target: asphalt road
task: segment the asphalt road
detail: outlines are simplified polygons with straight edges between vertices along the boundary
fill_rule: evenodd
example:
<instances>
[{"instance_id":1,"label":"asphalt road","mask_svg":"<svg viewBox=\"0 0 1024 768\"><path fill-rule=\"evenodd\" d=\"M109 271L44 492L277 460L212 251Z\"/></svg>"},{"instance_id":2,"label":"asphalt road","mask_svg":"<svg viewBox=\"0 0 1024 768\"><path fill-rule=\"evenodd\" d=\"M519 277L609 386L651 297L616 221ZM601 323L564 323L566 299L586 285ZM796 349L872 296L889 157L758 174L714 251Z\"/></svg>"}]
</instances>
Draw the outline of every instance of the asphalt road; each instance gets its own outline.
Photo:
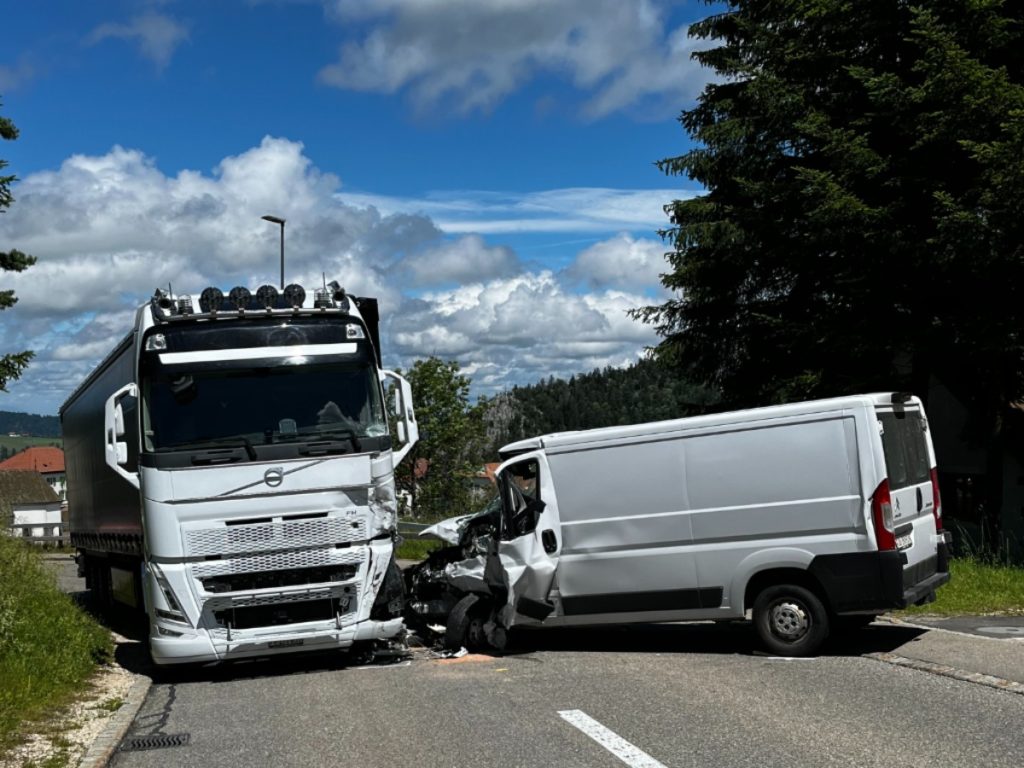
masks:
<instances>
[{"instance_id":1,"label":"asphalt road","mask_svg":"<svg viewBox=\"0 0 1024 768\"><path fill-rule=\"evenodd\" d=\"M742 626L678 625L595 632L578 631L520 637L515 653L499 658L469 656L455 661L419 657L400 665L346 668L339 658L260 662L194 672L176 681L155 683L128 736L189 734L188 746L116 754L113 767L224 766L622 766L621 761L558 714L579 709L664 766L1019 766L1024 746L1024 696L887 665L860 655L902 645L916 630L892 626L874 626L826 656L806 661L776 659L752 654L753 638Z\"/></svg>"},{"instance_id":2,"label":"asphalt road","mask_svg":"<svg viewBox=\"0 0 1024 768\"><path fill-rule=\"evenodd\" d=\"M634 766L787 766L1019 766L1024 752L1024 696L886 664L862 655L932 641L937 633L896 625L875 625L831 646L827 654L812 660L785 660L756 654L753 633L744 625L689 624L514 634L512 653L499 658L475 656L443 661L420 651L410 662L347 668L344 656L277 659L188 671L154 684L127 737L188 735L188 745L114 754L113 768L193 766L404 766L623 766L609 749L583 733L559 712L576 722L589 716L637 749L629 758ZM128 646L121 664L144 673L152 672L137 647Z\"/></svg>"}]
</instances>

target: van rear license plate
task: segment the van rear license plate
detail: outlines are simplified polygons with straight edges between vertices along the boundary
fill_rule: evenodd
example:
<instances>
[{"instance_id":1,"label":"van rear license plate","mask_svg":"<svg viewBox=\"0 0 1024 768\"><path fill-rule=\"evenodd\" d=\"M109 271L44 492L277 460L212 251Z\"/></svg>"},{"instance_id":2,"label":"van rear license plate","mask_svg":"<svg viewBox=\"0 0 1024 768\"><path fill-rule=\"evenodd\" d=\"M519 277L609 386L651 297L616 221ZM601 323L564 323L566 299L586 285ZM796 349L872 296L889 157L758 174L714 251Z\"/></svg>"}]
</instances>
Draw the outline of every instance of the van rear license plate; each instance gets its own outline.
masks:
<instances>
[{"instance_id":1,"label":"van rear license plate","mask_svg":"<svg viewBox=\"0 0 1024 768\"><path fill-rule=\"evenodd\" d=\"M904 535L896 537L896 545L898 550L902 550L909 549L912 545L912 534L909 533Z\"/></svg>"},{"instance_id":2,"label":"van rear license plate","mask_svg":"<svg viewBox=\"0 0 1024 768\"><path fill-rule=\"evenodd\" d=\"M300 646L304 644L304 639L290 639L288 640L271 641L267 644L269 648L279 648Z\"/></svg>"}]
</instances>

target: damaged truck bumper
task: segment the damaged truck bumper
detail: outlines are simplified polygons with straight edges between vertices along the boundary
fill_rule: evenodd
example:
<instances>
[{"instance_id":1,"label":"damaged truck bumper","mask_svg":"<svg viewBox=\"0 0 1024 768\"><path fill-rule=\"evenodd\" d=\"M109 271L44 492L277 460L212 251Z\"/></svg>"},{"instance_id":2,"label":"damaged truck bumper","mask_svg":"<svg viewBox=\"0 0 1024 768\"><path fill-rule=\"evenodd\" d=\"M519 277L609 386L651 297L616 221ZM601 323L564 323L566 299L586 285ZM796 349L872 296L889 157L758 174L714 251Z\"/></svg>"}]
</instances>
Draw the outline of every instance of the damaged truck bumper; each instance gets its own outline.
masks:
<instances>
[{"instance_id":1,"label":"damaged truck bumper","mask_svg":"<svg viewBox=\"0 0 1024 768\"><path fill-rule=\"evenodd\" d=\"M403 632L404 624L401 618L385 621L367 621L338 630L325 630L314 628L305 631L297 629L284 633L277 632L251 635L230 640L216 640L206 635L184 633L177 637L155 636L151 638L151 651L155 664L171 664L217 662L295 652L299 650L313 652L322 651L345 650L360 642L395 639Z\"/></svg>"}]
</instances>

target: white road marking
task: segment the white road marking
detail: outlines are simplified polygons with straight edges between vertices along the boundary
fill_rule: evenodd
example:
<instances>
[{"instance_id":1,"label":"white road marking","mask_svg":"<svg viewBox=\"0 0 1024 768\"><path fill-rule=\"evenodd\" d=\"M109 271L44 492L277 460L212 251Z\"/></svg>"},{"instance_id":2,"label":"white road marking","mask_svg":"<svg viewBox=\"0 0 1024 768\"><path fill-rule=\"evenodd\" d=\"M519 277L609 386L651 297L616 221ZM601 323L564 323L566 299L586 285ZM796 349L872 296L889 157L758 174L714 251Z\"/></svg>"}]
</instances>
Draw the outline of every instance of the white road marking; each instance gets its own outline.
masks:
<instances>
[{"instance_id":1,"label":"white road marking","mask_svg":"<svg viewBox=\"0 0 1024 768\"><path fill-rule=\"evenodd\" d=\"M580 710L567 710L557 712L561 717L614 755L623 762L632 768L667 768L663 764L604 726Z\"/></svg>"}]
</instances>

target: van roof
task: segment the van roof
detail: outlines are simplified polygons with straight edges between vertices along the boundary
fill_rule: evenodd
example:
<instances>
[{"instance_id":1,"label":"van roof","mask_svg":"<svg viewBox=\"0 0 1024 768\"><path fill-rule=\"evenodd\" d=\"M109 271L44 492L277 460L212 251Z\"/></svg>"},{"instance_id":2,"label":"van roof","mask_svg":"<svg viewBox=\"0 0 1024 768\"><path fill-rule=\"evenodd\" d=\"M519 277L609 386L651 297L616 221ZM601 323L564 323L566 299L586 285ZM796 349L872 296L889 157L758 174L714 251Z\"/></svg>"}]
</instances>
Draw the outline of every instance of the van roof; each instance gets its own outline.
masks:
<instances>
[{"instance_id":1,"label":"van roof","mask_svg":"<svg viewBox=\"0 0 1024 768\"><path fill-rule=\"evenodd\" d=\"M920 399L912 396L908 397L903 393L883 392L807 401L631 425L552 433L524 439L504 446L498 452L503 460L519 454L542 448L581 446L592 443L609 442L644 436L670 433L678 431L720 426L793 416L799 416L848 408L889 406L896 402L920 406Z\"/></svg>"}]
</instances>

